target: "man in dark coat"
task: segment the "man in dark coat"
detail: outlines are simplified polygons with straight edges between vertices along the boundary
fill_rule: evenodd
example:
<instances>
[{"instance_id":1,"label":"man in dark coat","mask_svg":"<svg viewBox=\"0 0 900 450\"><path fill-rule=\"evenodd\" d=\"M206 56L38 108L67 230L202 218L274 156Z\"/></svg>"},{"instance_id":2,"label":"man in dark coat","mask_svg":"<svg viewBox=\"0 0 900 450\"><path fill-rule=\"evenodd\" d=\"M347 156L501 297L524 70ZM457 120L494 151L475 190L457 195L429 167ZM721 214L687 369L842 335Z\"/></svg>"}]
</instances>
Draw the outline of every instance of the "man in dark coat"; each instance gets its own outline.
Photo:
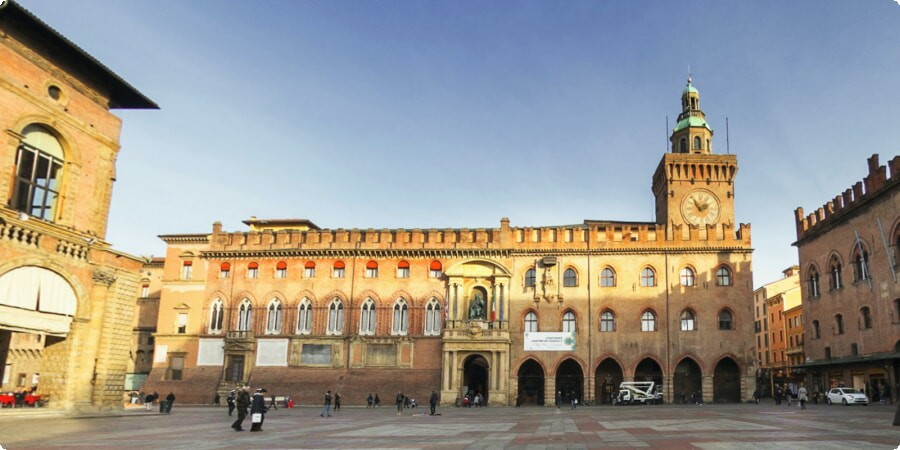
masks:
<instances>
[{"instance_id":1,"label":"man in dark coat","mask_svg":"<svg viewBox=\"0 0 900 450\"><path fill-rule=\"evenodd\" d=\"M250 386L244 386L239 393L236 400L236 406L238 414L237 420L233 423L232 428L236 431L244 431L242 424L247 415L249 406L251 402L250 396L248 391Z\"/></svg>"},{"instance_id":2,"label":"man in dark coat","mask_svg":"<svg viewBox=\"0 0 900 450\"><path fill-rule=\"evenodd\" d=\"M430 409L430 415L435 415L436 408L438 401L438 395L436 391L432 391L429 401Z\"/></svg>"},{"instance_id":3,"label":"man in dark coat","mask_svg":"<svg viewBox=\"0 0 900 450\"><path fill-rule=\"evenodd\" d=\"M399 412L402 412L403 407L405 398L404 394L401 393L403 392L398 392L398 393L395 400L396 405Z\"/></svg>"},{"instance_id":4,"label":"man in dark coat","mask_svg":"<svg viewBox=\"0 0 900 450\"><path fill-rule=\"evenodd\" d=\"M228 415L231 416L236 406L235 401L236 403L236 391L232 390L226 400L226 401L228 408Z\"/></svg>"},{"instance_id":5,"label":"man in dark coat","mask_svg":"<svg viewBox=\"0 0 900 450\"><path fill-rule=\"evenodd\" d=\"M267 390L263 388L258 388L252 397L250 411L251 415L260 414L260 421L258 422L252 421L250 432L254 432L263 431L262 427L267 409L266 404L266 396Z\"/></svg>"},{"instance_id":6,"label":"man in dark coat","mask_svg":"<svg viewBox=\"0 0 900 450\"><path fill-rule=\"evenodd\" d=\"M171 392L167 395L166 400L166 405L165 403L166 409L165 413L171 413L172 407L173 404L176 398L173 392Z\"/></svg>"}]
</instances>

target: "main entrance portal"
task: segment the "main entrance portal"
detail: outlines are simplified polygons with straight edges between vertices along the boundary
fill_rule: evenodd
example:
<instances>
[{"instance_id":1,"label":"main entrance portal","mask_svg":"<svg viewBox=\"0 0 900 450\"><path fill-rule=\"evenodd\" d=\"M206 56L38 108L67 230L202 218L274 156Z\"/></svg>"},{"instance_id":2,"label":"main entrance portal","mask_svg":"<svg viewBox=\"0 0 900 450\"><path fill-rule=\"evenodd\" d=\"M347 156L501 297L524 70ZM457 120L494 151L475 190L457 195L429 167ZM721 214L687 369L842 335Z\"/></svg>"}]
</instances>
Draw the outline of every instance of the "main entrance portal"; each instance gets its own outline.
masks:
<instances>
[{"instance_id":1,"label":"main entrance portal","mask_svg":"<svg viewBox=\"0 0 900 450\"><path fill-rule=\"evenodd\" d=\"M464 364L463 384L465 392L463 393L472 396L480 393L484 399L484 404L487 404L489 396L488 387L489 364L485 358L479 355L468 357Z\"/></svg>"}]
</instances>

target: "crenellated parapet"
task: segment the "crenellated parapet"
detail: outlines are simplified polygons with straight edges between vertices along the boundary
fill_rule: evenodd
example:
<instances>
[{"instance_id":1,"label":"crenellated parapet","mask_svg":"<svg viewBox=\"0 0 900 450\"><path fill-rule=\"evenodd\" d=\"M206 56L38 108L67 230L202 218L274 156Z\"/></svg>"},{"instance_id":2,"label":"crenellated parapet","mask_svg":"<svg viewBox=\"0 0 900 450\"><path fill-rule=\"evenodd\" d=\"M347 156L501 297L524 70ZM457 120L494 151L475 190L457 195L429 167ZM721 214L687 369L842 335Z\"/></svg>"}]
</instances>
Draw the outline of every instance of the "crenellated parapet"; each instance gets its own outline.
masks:
<instances>
[{"instance_id":1,"label":"crenellated parapet","mask_svg":"<svg viewBox=\"0 0 900 450\"><path fill-rule=\"evenodd\" d=\"M867 160L869 174L862 180L835 197L819 208L807 215L802 207L798 207L795 211L796 232L798 241L828 228L832 224L857 211L884 192L896 188L900 183L900 156L895 156L889 163L890 170L888 174L888 167L879 164L879 154L874 154Z\"/></svg>"}]
</instances>

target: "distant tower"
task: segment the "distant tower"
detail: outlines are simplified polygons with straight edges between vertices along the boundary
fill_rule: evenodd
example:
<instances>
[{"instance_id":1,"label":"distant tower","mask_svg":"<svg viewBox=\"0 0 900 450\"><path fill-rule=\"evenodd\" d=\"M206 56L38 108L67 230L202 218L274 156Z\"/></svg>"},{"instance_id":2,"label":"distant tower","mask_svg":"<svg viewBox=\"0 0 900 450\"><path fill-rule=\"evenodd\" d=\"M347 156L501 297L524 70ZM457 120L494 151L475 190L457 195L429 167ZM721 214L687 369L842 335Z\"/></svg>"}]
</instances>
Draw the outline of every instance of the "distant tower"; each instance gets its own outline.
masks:
<instances>
[{"instance_id":1,"label":"distant tower","mask_svg":"<svg viewBox=\"0 0 900 450\"><path fill-rule=\"evenodd\" d=\"M711 154L713 130L707 125L705 113L700 109L700 95L698 91L691 83L691 78L689 77L681 98L682 110L678 117L678 121L670 137L672 153Z\"/></svg>"}]
</instances>

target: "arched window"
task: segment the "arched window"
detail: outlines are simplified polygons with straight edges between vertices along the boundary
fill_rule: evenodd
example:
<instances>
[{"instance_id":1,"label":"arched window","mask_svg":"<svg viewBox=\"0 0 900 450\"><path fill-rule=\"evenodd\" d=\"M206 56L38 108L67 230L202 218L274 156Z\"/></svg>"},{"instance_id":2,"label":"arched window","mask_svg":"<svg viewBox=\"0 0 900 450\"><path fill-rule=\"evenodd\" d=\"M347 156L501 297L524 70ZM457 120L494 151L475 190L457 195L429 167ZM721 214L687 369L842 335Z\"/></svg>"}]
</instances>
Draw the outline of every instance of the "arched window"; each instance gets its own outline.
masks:
<instances>
[{"instance_id":1,"label":"arched window","mask_svg":"<svg viewBox=\"0 0 900 450\"><path fill-rule=\"evenodd\" d=\"M844 334L844 329L843 318L841 314L834 315L835 333L839 335Z\"/></svg>"},{"instance_id":2,"label":"arched window","mask_svg":"<svg viewBox=\"0 0 900 450\"><path fill-rule=\"evenodd\" d=\"M361 312L359 332L362 335L375 335L376 319L376 304L371 298L367 298L363 303L361 308Z\"/></svg>"},{"instance_id":3,"label":"arched window","mask_svg":"<svg viewBox=\"0 0 900 450\"><path fill-rule=\"evenodd\" d=\"M616 275L613 269L606 267L601 272L601 287L612 287L616 286Z\"/></svg>"},{"instance_id":4,"label":"arched window","mask_svg":"<svg viewBox=\"0 0 900 450\"><path fill-rule=\"evenodd\" d=\"M226 262L222 262L224 263L221 263L220 268L219 278L224 279L229 278L230 274L231 267L230 263Z\"/></svg>"},{"instance_id":5,"label":"arched window","mask_svg":"<svg viewBox=\"0 0 900 450\"><path fill-rule=\"evenodd\" d=\"M574 269L568 268L564 271L563 282L563 287L577 287L577 275Z\"/></svg>"},{"instance_id":6,"label":"arched window","mask_svg":"<svg viewBox=\"0 0 900 450\"><path fill-rule=\"evenodd\" d=\"M410 265L406 260L401 260L398 264L397 271L397 275L396 273L397 278L409 278L410 274Z\"/></svg>"},{"instance_id":7,"label":"arched window","mask_svg":"<svg viewBox=\"0 0 900 450\"><path fill-rule=\"evenodd\" d=\"M696 150L701 150L702 148L702 141L700 137L699 136L695 136L693 140L693 149Z\"/></svg>"},{"instance_id":8,"label":"arched window","mask_svg":"<svg viewBox=\"0 0 900 450\"><path fill-rule=\"evenodd\" d=\"M287 263L284 261L279 261L276 265L275 279L276 278L282 279L287 277Z\"/></svg>"},{"instance_id":9,"label":"arched window","mask_svg":"<svg viewBox=\"0 0 900 450\"><path fill-rule=\"evenodd\" d=\"M641 332L651 332L656 331L656 317L654 313L650 310L646 310L641 317Z\"/></svg>"},{"instance_id":10,"label":"arched window","mask_svg":"<svg viewBox=\"0 0 900 450\"><path fill-rule=\"evenodd\" d=\"M821 335L820 334L820 324L818 320L813 320L812 323L813 328L812 331L812 335L813 339L819 339Z\"/></svg>"},{"instance_id":11,"label":"arched window","mask_svg":"<svg viewBox=\"0 0 900 450\"><path fill-rule=\"evenodd\" d=\"M689 267L684 267L681 271L680 278L681 282L681 286L690 287L695 286L695 275L693 270Z\"/></svg>"},{"instance_id":12,"label":"arched window","mask_svg":"<svg viewBox=\"0 0 900 450\"><path fill-rule=\"evenodd\" d=\"M842 279L842 265L840 261L836 255L833 255L830 261L830 272L831 276L830 285L831 290L837 290L843 288Z\"/></svg>"},{"instance_id":13,"label":"arched window","mask_svg":"<svg viewBox=\"0 0 900 450\"><path fill-rule=\"evenodd\" d=\"M531 288L535 287L535 283L536 279L535 270L534 268L531 268L526 271L525 276L525 287L527 288Z\"/></svg>"},{"instance_id":14,"label":"arched window","mask_svg":"<svg viewBox=\"0 0 900 450\"><path fill-rule=\"evenodd\" d=\"M686 138L681 138L680 141L679 149L680 153L688 153L687 142Z\"/></svg>"},{"instance_id":15,"label":"arched window","mask_svg":"<svg viewBox=\"0 0 900 450\"><path fill-rule=\"evenodd\" d=\"M252 305L249 299L245 298L239 306L238 311L238 322L237 331L251 331L252 321Z\"/></svg>"},{"instance_id":16,"label":"arched window","mask_svg":"<svg viewBox=\"0 0 900 450\"><path fill-rule=\"evenodd\" d=\"M716 274L716 284L719 286L731 286L732 282L731 270L726 266L722 266L717 269Z\"/></svg>"},{"instance_id":17,"label":"arched window","mask_svg":"<svg viewBox=\"0 0 900 450\"><path fill-rule=\"evenodd\" d=\"M872 329L872 319L870 309L868 306L865 306L860 309L860 324L863 329Z\"/></svg>"},{"instance_id":18,"label":"arched window","mask_svg":"<svg viewBox=\"0 0 900 450\"><path fill-rule=\"evenodd\" d=\"M304 277L307 278L314 278L315 276L315 272L316 266L315 262L311 261L307 261L304 266Z\"/></svg>"},{"instance_id":19,"label":"arched window","mask_svg":"<svg viewBox=\"0 0 900 450\"><path fill-rule=\"evenodd\" d=\"M869 256L867 251L863 248L861 253L858 246L854 252L854 273L855 281L864 281L869 279L871 275L870 275L868 267L868 260Z\"/></svg>"},{"instance_id":20,"label":"arched window","mask_svg":"<svg viewBox=\"0 0 900 450\"><path fill-rule=\"evenodd\" d=\"M271 300L267 308L266 334L280 334L283 314L282 313L282 303L278 298Z\"/></svg>"},{"instance_id":21,"label":"arched window","mask_svg":"<svg viewBox=\"0 0 900 450\"><path fill-rule=\"evenodd\" d=\"M344 278L345 274L345 263L342 261L336 261L333 266L333 270L332 275L333 278Z\"/></svg>"},{"instance_id":22,"label":"arched window","mask_svg":"<svg viewBox=\"0 0 900 450\"><path fill-rule=\"evenodd\" d=\"M366 267L365 276L367 278L378 278L378 264L375 260L371 260L366 263Z\"/></svg>"},{"instance_id":23,"label":"arched window","mask_svg":"<svg viewBox=\"0 0 900 450\"><path fill-rule=\"evenodd\" d=\"M210 317L208 331L211 334L218 334L222 332L222 328L224 315L224 305L221 299L215 299L211 305L210 310Z\"/></svg>"},{"instance_id":24,"label":"arched window","mask_svg":"<svg viewBox=\"0 0 900 450\"><path fill-rule=\"evenodd\" d=\"M562 332L576 332L576 318L575 314L571 311L566 311L563 316L563 327Z\"/></svg>"},{"instance_id":25,"label":"arched window","mask_svg":"<svg viewBox=\"0 0 900 450\"><path fill-rule=\"evenodd\" d=\"M640 286L645 287L652 287L656 285L655 272L651 267L645 267L641 272Z\"/></svg>"},{"instance_id":26,"label":"arched window","mask_svg":"<svg viewBox=\"0 0 900 450\"><path fill-rule=\"evenodd\" d=\"M393 307L392 335L404 335L408 334L409 316L409 309L406 299L400 298L395 303Z\"/></svg>"},{"instance_id":27,"label":"arched window","mask_svg":"<svg viewBox=\"0 0 900 450\"><path fill-rule=\"evenodd\" d=\"M441 332L442 319L440 302L433 297L428 303L426 307L426 311L425 334L431 336L438 336Z\"/></svg>"},{"instance_id":28,"label":"arched window","mask_svg":"<svg viewBox=\"0 0 900 450\"><path fill-rule=\"evenodd\" d=\"M719 324L719 330L733 330L733 317L732 313L728 310L722 310L719 314L718 322Z\"/></svg>"},{"instance_id":29,"label":"arched window","mask_svg":"<svg viewBox=\"0 0 900 450\"><path fill-rule=\"evenodd\" d=\"M820 297L820 287L819 280L820 278L818 272L815 267L810 267L809 272L807 280L809 295L811 298Z\"/></svg>"},{"instance_id":30,"label":"arched window","mask_svg":"<svg viewBox=\"0 0 900 450\"><path fill-rule=\"evenodd\" d=\"M537 316L535 312L530 311L525 315L524 324L524 332L534 332L538 331L538 323Z\"/></svg>"},{"instance_id":31,"label":"arched window","mask_svg":"<svg viewBox=\"0 0 900 450\"><path fill-rule=\"evenodd\" d=\"M15 177L11 205L13 209L50 222L55 221L57 201L60 195L59 189L64 167L64 154L61 144L51 130L40 125L32 124L25 127L22 132L24 138L19 144L14 168Z\"/></svg>"},{"instance_id":32,"label":"arched window","mask_svg":"<svg viewBox=\"0 0 900 450\"><path fill-rule=\"evenodd\" d=\"M311 332L312 306L310 300L305 297L299 304L298 310L297 333L300 334L308 334Z\"/></svg>"},{"instance_id":33,"label":"arched window","mask_svg":"<svg viewBox=\"0 0 900 450\"><path fill-rule=\"evenodd\" d=\"M613 312L609 310L606 310L601 313L600 320L600 332L612 332L616 331L615 316Z\"/></svg>"},{"instance_id":34,"label":"arched window","mask_svg":"<svg viewBox=\"0 0 900 450\"><path fill-rule=\"evenodd\" d=\"M686 309L681 313L680 321L681 325L681 331L695 331L696 329L695 317L693 311Z\"/></svg>"},{"instance_id":35,"label":"arched window","mask_svg":"<svg viewBox=\"0 0 900 450\"><path fill-rule=\"evenodd\" d=\"M258 276L259 264L256 262L252 262L248 264L247 278L251 279L255 279L259 277Z\"/></svg>"},{"instance_id":36,"label":"arched window","mask_svg":"<svg viewBox=\"0 0 900 450\"><path fill-rule=\"evenodd\" d=\"M334 335L339 335L343 333L344 319L344 307L342 301L336 297L329 305L328 312L327 334Z\"/></svg>"},{"instance_id":37,"label":"arched window","mask_svg":"<svg viewBox=\"0 0 900 450\"><path fill-rule=\"evenodd\" d=\"M435 260L430 263L429 270L429 278L442 278L442 265L440 261Z\"/></svg>"}]
</instances>

